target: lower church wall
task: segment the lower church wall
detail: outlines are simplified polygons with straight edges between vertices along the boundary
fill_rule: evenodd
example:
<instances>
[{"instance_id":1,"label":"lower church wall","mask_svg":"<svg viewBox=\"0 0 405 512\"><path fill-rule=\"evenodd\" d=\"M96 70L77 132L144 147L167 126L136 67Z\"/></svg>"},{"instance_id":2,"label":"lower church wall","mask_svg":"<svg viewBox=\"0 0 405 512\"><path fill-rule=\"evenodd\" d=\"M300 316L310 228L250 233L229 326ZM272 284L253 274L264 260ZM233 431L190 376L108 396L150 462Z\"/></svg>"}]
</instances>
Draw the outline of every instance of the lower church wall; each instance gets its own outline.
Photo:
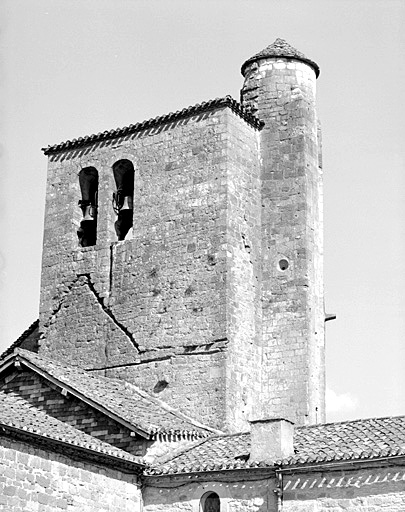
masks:
<instances>
[{"instance_id":1,"label":"lower church wall","mask_svg":"<svg viewBox=\"0 0 405 512\"><path fill-rule=\"evenodd\" d=\"M225 471L223 475L217 473L214 480L208 475L206 481L187 483L187 476L169 477L158 479L147 480L143 493L144 508L142 512L199 512L203 510L200 505L205 494L209 492L214 492L219 496L221 505L221 512L240 512L244 511L261 512L277 512L277 499L273 491L276 486L276 480L272 478L264 478L257 476L255 480L251 480L247 475L237 475L233 481Z\"/></svg>"},{"instance_id":2,"label":"lower church wall","mask_svg":"<svg viewBox=\"0 0 405 512\"><path fill-rule=\"evenodd\" d=\"M212 477L208 474L195 476L188 475L147 478L143 494L144 512L203 512L200 504L204 494L210 491L218 494L221 504L220 512L405 512L405 468L401 465L387 467L365 467L360 469L332 470L321 472L308 472L284 473L282 477L282 492L277 492L279 480L274 477L265 478L264 474L259 475L249 471L230 474L226 471L219 473Z\"/></svg>"},{"instance_id":3,"label":"lower church wall","mask_svg":"<svg viewBox=\"0 0 405 512\"><path fill-rule=\"evenodd\" d=\"M405 512L405 467L399 465L386 468L372 467L353 470L300 473L293 475L284 475L283 482L283 512Z\"/></svg>"},{"instance_id":4,"label":"lower church wall","mask_svg":"<svg viewBox=\"0 0 405 512\"><path fill-rule=\"evenodd\" d=\"M115 512L140 512L140 492L136 476L82 461L76 461L65 456L39 449L25 443L0 437L0 509L9 512L57 512L67 510L71 512L100 512L104 511Z\"/></svg>"}]
</instances>

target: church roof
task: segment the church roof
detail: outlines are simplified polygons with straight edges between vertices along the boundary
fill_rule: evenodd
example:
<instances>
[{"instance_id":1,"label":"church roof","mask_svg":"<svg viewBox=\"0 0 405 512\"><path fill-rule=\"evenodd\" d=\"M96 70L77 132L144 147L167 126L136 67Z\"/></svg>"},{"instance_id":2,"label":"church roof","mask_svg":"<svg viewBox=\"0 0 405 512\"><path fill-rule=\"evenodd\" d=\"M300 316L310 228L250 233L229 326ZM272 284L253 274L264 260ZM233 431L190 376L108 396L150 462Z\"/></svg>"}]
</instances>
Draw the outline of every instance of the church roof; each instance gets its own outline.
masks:
<instances>
[{"instance_id":1,"label":"church roof","mask_svg":"<svg viewBox=\"0 0 405 512\"><path fill-rule=\"evenodd\" d=\"M8 433L9 435L24 434L28 436L39 438L45 438L50 444L52 441L76 448L81 448L89 452L93 452L106 455L141 466L140 459L125 451L111 445L87 434L79 430L68 424L63 422L32 406L21 397L13 392L5 392L0 389L0 427L3 433Z\"/></svg>"},{"instance_id":2,"label":"church roof","mask_svg":"<svg viewBox=\"0 0 405 512\"><path fill-rule=\"evenodd\" d=\"M148 474L159 475L179 473L188 473L269 467L277 466L288 467L301 466L307 464L320 464L343 461L359 461L392 456L405 455L405 416L348 421L316 425L296 428L294 436L294 455L282 460L275 460L270 463L250 460L250 433L216 436L198 442L174 456L147 470Z\"/></svg>"},{"instance_id":3,"label":"church roof","mask_svg":"<svg viewBox=\"0 0 405 512\"><path fill-rule=\"evenodd\" d=\"M45 155L61 151L75 149L98 142L119 137L126 137L134 133L149 129L154 128L160 125L169 123L205 112L222 108L227 107L253 127L257 129L262 129L264 123L252 114L233 98L229 95L221 98L217 98L204 102L173 112L121 128L114 129L100 133L65 141L42 149Z\"/></svg>"},{"instance_id":4,"label":"church roof","mask_svg":"<svg viewBox=\"0 0 405 512\"><path fill-rule=\"evenodd\" d=\"M306 63L310 65L314 70L317 78L320 73L320 69L318 65L313 61L305 56L304 54L293 47L283 39L277 38L273 43L262 50L243 63L241 70L243 76L247 65L260 59L279 57L282 58L289 58L301 61Z\"/></svg>"},{"instance_id":5,"label":"church roof","mask_svg":"<svg viewBox=\"0 0 405 512\"><path fill-rule=\"evenodd\" d=\"M218 432L189 418L137 387L123 380L104 377L98 377L81 369L49 359L23 349L17 349L15 353L7 358L0 367L0 372L8 367L16 361L69 392L78 398L144 437L152 437L159 435L190 436L196 438L205 437Z\"/></svg>"},{"instance_id":6,"label":"church roof","mask_svg":"<svg viewBox=\"0 0 405 512\"><path fill-rule=\"evenodd\" d=\"M0 356L0 361L10 354L17 348L22 347L26 348L33 349L33 351L36 351L38 339L40 334L39 331L39 320L37 319L22 333L20 337L9 346Z\"/></svg>"}]
</instances>

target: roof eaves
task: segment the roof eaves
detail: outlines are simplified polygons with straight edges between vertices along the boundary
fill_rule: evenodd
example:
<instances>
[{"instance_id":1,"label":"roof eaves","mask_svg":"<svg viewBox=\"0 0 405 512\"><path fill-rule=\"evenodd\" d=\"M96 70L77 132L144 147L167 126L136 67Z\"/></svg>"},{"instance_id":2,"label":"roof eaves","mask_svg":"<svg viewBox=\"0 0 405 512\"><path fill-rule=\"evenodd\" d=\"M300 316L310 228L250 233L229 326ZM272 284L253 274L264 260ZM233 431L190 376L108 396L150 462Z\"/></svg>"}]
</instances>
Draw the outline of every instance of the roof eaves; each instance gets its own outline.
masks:
<instances>
[{"instance_id":1,"label":"roof eaves","mask_svg":"<svg viewBox=\"0 0 405 512\"><path fill-rule=\"evenodd\" d=\"M90 406L101 412L115 421L123 425L130 430L135 432L145 438L150 439L150 433L141 428L139 425L135 425L125 420L94 400L85 396L85 395L78 390L53 376L24 357L21 353L17 352L15 355L15 361L18 361L47 380L51 382L62 389L66 389L69 393Z\"/></svg>"},{"instance_id":2,"label":"roof eaves","mask_svg":"<svg viewBox=\"0 0 405 512\"><path fill-rule=\"evenodd\" d=\"M275 470L285 472L300 470L303 471L315 470L316 471L327 468L346 466L351 466L354 464L370 464L382 461L391 462L394 460L405 460L405 450L394 450L390 453L382 453L378 454L374 453L367 456L344 458L326 458L326 460L321 460L314 458L308 458L299 460L295 459L292 463L285 460L271 463L252 461L232 463L192 465L185 465L181 468L167 468L159 469L158 465L145 470L146 476L167 476L193 474L206 473L224 471L255 470L260 469Z\"/></svg>"},{"instance_id":3,"label":"roof eaves","mask_svg":"<svg viewBox=\"0 0 405 512\"><path fill-rule=\"evenodd\" d=\"M84 443L72 442L63 439L59 439L54 436L49 436L39 432L32 428L22 429L15 426L4 423L0 423L0 433L8 434L12 437L16 437L22 440L29 438L35 439L37 447L39 442L44 446L59 446L62 450L62 454L67 449L73 450L77 452L83 453L104 463L112 463L125 466L125 467L135 469L138 474L146 467L143 463L132 460L129 453L128 458L124 452L122 456L118 453L113 454L113 450L109 451L98 448L93 445L88 445Z\"/></svg>"},{"instance_id":4,"label":"roof eaves","mask_svg":"<svg viewBox=\"0 0 405 512\"><path fill-rule=\"evenodd\" d=\"M362 456L344 457L339 457L331 458L328 460L322 460L314 458L309 459L300 462L295 460L294 462L278 461L275 463L278 471L284 472L302 470L300 471L318 470L326 468L334 468L338 467L368 464L379 463L384 461L389 463L398 460L405 460L405 450L400 449L396 450L394 449L384 454L382 450L380 454L375 453L371 454L363 454Z\"/></svg>"},{"instance_id":5,"label":"roof eaves","mask_svg":"<svg viewBox=\"0 0 405 512\"><path fill-rule=\"evenodd\" d=\"M135 388L137 393L145 399L149 400L165 410L167 412L182 420L194 425L195 429L180 429L150 428L146 429L137 424L122 417L107 407L95 400L68 383L59 379L27 358L23 349L16 349L16 351L4 360L2 365L0 365L0 372L4 371L7 367L18 362L24 365L58 387L65 390L75 397L109 417L134 432L147 439L154 439L159 436L172 436L184 438L190 436L196 438L206 438L212 434L222 434L222 432L203 425L196 421L182 414L160 400L150 396L145 392L139 388L131 384L130 387ZM40 357L35 354L34 357ZM205 429L205 432L200 431Z\"/></svg>"},{"instance_id":6,"label":"roof eaves","mask_svg":"<svg viewBox=\"0 0 405 512\"><path fill-rule=\"evenodd\" d=\"M245 61L241 68L241 74L245 77L245 72L248 65L259 60L263 60L272 58L285 59L290 61L293 60L297 60L305 63L312 67L315 73L316 78L318 78L320 73L319 66L315 62L308 58L296 55L279 55L281 56L273 55L267 55L259 53Z\"/></svg>"},{"instance_id":7,"label":"roof eaves","mask_svg":"<svg viewBox=\"0 0 405 512\"><path fill-rule=\"evenodd\" d=\"M204 112L219 108L228 107L236 114L243 119L250 125L256 129L260 130L265 124L229 95L222 98L218 98L204 102L173 112L121 128L114 129L100 133L65 141L42 149L45 155L47 155L61 151L86 146L103 140L112 139L128 135L158 126L162 124L168 123Z\"/></svg>"},{"instance_id":8,"label":"roof eaves","mask_svg":"<svg viewBox=\"0 0 405 512\"><path fill-rule=\"evenodd\" d=\"M17 348L18 348L21 343L39 327L39 320L37 319L16 339L0 356L0 361L5 358L9 355Z\"/></svg>"},{"instance_id":9,"label":"roof eaves","mask_svg":"<svg viewBox=\"0 0 405 512\"><path fill-rule=\"evenodd\" d=\"M186 465L182 468L167 468L161 469L157 466L150 468L146 468L145 475L150 476L161 476L186 475L205 473L230 471L228 472L236 471L259 470L275 471L277 469L275 464L271 463L253 461L251 462L245 462L240 461L233 463L209 463L198 465Z\"/></svg>"},{"instance_id":10,"label":"roof eaves","mask_svg":"<svg viewBox=\"0 0 405 512\"><path fill-rule=\"evenodd\" d=\"M166 411L172 414L180 420L188 422L196 427L196 428L205 430L208 433L203 437L205 438L213 434L218 435L224 435L224 432L207 426L188 416L175 409L165 402L155 397L151 397L148 393L137 386L133 384L127 384L131 388L135 388L137 393L144 398L154 403ZM164 430L160 428L150 432L151 435L165 434L170 435L176 432L172 429ZM185 431L185 430L180 433L197 434L195 433L201 434L201 432L196 430L191 431L189 430Z\"/></svg>"}]
</instances>

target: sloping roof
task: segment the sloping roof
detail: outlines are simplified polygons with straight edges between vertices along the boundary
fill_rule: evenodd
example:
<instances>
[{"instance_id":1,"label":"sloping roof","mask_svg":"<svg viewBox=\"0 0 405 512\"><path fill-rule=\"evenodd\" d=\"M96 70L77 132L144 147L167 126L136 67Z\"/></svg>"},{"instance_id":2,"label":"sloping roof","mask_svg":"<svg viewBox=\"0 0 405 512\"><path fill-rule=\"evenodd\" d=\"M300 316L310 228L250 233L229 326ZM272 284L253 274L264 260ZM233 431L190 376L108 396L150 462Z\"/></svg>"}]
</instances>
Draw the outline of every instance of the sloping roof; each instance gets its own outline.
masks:
<instances>
[{"instance_id":1,"label":"sloping roof","mask_svg":"<svg viewBox=\"0 0 405 512\"><path fill-rule=\"evenodd\" d=\"M252 114L234 99L229 95L222 98L218 98L187 107L179 111L173 112L121 128L114 129L100 133L82 137L57 144L41 149L47 155L60 151L74 149L101 141L130 135L130 134L152 128L160 125L196 115L204 112L226 107L228 107L236 114L256 129L261 129L264 123Z\"/></svg>"},{"instance_id":2,"label":"sloping roof","mask_svg":"<svg viewBox=\"0 0 405 512\"><path fill-rule=\"evenodd\" d=\"M219 431L214 430L186 417L160 400L156 399L137 387L122 380L95 376L79 368L64 364L38 355L23 349L17 349L15 353L3 362L4 369L17 360L34 371L65 389L75 396L142 435L146 437L152 437L157 434L188 435L195 437L205 437Z\"/></svg>"},{"instance_id":3,"label":"sloping roof","mask_svg":"<svg viewBox=\"0 0 405 512\"><path fill-rule=\"evenodd\" d=\"M20 347L29 341L30 346L34 346L38 342L39 336L39 320L37 319L22 333L20 337L9 346L0 356L0 361L12 353L16 348Z\"/></svg>"},{"instance_id":4,"label":"sloping roof","mask_svg":"<svg viewBox=\"0 0 405 512\"><path fill-rule=\"evenodd\" d=\"M6 392L0 390L0 429L6 431L11 429L45 438L49 440L60 442L90 451L111 456L123 460L141 465L140 459L122 450L82 432L70 425L59 420L32 406L21 397L12 392Z\"/></svg>"},{"instance_id":5,"label":"sloping roof","mask_svg":"<svg viewBox=\"0 0 405 512\"><path fill-rule=\"evenodd\" d=\"M323 463L335 461L360 460L399 455L405 455L405 416L350 421L302 427L296 429L294 437L294 445L295 455L282 460L275 460L268 463L250 460L250 433L216 436L199 442L168 460L164 461L148 470L148 474L157 475L179 473L187 473L268 467L276 465L284 467L299 465Z\"/></svg>"},{"instance_id":6,"label":"sloping roof","mask_svg":"<svg viewBox=\"0 0 405 512\"><path fill-rule=\"evenodd\" d=\"M306 57L304 54L293 47L283 39L277 38L273 43L250 58L242 64L241 72L244 76L245 67L250 63L261 59L274 57L287 58L292 58L306 63L310 65L314 70L317 78L320 73L320 69L318 65L313 61Z\"/></svg>"}]
</instances>

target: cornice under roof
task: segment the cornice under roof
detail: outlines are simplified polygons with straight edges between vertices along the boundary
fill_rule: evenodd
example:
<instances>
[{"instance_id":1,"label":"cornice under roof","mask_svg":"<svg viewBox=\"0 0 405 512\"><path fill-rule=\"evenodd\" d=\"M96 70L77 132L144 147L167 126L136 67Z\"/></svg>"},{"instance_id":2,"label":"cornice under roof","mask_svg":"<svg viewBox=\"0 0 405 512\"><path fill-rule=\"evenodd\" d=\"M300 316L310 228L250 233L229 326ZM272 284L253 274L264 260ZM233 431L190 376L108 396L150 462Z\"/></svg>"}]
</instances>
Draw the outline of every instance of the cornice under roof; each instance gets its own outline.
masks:
<instances>
[{"instance_id":1,"label":"cornice under roof","mask_svg":"<svg viewBox=\"0 0 405 512\"><path fill-rule=\"evenodd\" d=\"M154 127L198 114L204 112L221 108L227 107L244 120L250 125L256 129L261 129L265 124L252 114L229 95L222 98L218 98L197 104L178 111L130 125L126 127L114 129L100 133L65 141L42 149L45 155L48 155L56 152L78 148L103 140L112 139L148 129Z\"/></svg>"}]
</instances>

